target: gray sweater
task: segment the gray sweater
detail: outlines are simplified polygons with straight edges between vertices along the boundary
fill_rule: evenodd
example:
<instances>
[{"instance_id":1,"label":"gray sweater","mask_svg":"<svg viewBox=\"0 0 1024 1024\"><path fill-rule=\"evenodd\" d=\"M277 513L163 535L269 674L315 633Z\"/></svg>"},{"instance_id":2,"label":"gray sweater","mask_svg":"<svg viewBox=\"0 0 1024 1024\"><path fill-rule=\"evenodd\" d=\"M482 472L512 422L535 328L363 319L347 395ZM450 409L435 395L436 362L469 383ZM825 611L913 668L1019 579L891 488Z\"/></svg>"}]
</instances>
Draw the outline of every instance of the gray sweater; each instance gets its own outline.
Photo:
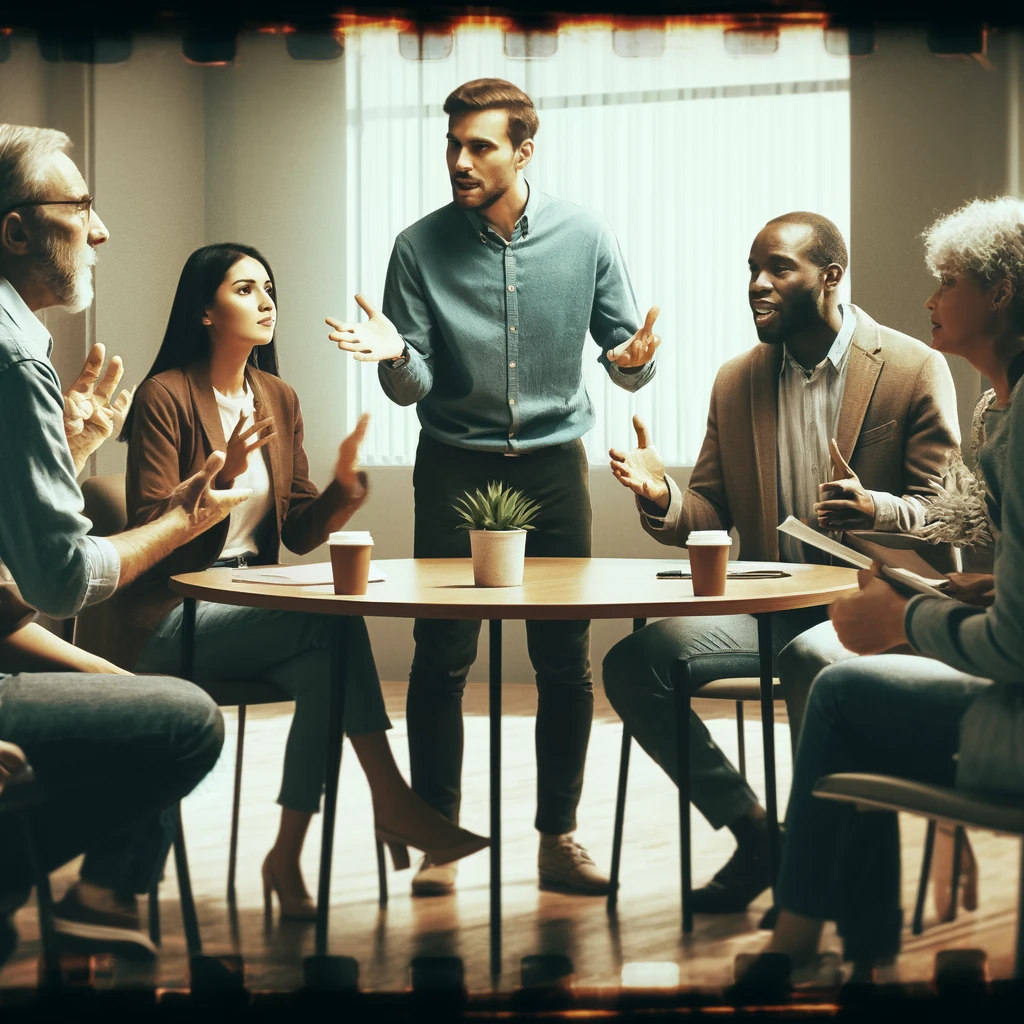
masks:
<instances>
[{"instance_id":1,"label":"gray sweater","mask_svg":"<svg viewBox=\"0 0 1024 1024\"><path fill-rule=\"evenodd\" d=\"M910 643L919 653L939 660L969 674L1004 682L1024 683L1024 378L1015 384L1007 407L992 407L985 413L987 437L977 455L990 497L988 510L998 533L995 547L994 570L996 589L995 603L986 610L939 597L917 596L907 604L904 627Z\"/></svg>"}]
</instances>

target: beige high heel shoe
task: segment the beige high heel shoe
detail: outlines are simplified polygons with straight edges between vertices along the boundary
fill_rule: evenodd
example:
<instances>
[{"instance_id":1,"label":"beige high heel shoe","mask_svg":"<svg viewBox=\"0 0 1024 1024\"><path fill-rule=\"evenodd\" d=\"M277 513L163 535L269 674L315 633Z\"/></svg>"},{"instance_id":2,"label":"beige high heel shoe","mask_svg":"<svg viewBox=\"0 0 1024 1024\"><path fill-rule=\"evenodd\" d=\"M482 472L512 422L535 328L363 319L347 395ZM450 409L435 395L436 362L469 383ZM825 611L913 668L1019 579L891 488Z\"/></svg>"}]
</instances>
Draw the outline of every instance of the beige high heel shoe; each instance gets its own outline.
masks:
<instances>
[{"instance_id":1,"label":"beige high heel shoe","mask_svg":"<svg viewBox=\"0 0 1024 1024\"><path fill-rule=\"evenodd\" d=\"M952 888L953 864L957 826L940 821L937 825L932 864L933 900L939 922L953 921L955 911ZM960 903L965 910L974 911L978 905L978 866L965 831L962 840L959 870L958 891Z\"/></svg>"},{"instance_id":2,"label":"beige high heel shoe","mask_svg":"<svg viewBox=\"0 0 1024 1024\"><path fill-rule=\"evenodd\" d=\"M285 895L282 890L274 874L269 853L262 864L264 912L266 918L272 918L272 893L276 893L280 907L281 919L310 921L316 919L317 913L315 904L308 894L294 895Z\"/></svg>"},{"instance_id":3,"label":"beige high heel shoe","mask_svg":"<svg viewBox=\"0 0 1024 1024\"><path fill-rule=\"evenodd\" d=\"M391 828L378 824L375 829L377 839L388 847L395 871L410 868L409 845L426 853L432 863L438 866L453 862L476 853L490 845L489 839L452 825L445 820L452 832L451 841L438 844L434 838L417 837L399 832L396 828Z\"/></svg>"}]
</instances>

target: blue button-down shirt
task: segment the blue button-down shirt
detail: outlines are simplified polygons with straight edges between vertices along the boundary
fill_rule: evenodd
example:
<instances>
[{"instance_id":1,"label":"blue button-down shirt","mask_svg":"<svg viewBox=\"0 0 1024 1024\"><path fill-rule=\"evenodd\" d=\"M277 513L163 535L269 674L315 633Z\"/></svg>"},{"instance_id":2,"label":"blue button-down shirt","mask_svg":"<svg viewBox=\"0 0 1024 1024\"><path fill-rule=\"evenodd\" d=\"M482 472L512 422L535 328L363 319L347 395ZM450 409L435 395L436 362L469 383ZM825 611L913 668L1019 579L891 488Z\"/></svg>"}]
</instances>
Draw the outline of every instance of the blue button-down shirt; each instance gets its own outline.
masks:
<instances>
[{"instance_id":1,"label":"blue button-down shirt","mask_svg":"<svg viewBox=\"0 0 1024 1024\"><path fill-rule=\"evenodd\" d=\"M82 515L84 504L63 427L63 397L59 380L48 357L53 343L46 328L29 309L12 285L0 276L0 481L4 490L0 506L0 558L13 577L25 601L55 619L74 616L84 607L109 597L118 586L120 559L111 541L87 535L93 524Z\"/></svg>"},{"instance_id":2,"label":"blue button-down shirt","mask_svg":"<svg viewBox=\"0 0 1024 1024\"><path fill-rule=\"evenodd\" d=\"M584 384L582 359L587 330L600 348L598 359L616 385L633 392L649 382L657 371L653 360L639 370L625 371L608 361L606 352L628 340L642 323L621 249L608 223L590 211L531 189L525 210L508 242L475 214L452 203L426 216L397 236L388 270L382 309L406 341L410 358L396 368L389 361L379 364L379 378L387 395L399 405L415 404L424 433L441 442L465 449L499 452L526 452L579 439L594 425L594 410Z\"/></svg>"}]
</instances>

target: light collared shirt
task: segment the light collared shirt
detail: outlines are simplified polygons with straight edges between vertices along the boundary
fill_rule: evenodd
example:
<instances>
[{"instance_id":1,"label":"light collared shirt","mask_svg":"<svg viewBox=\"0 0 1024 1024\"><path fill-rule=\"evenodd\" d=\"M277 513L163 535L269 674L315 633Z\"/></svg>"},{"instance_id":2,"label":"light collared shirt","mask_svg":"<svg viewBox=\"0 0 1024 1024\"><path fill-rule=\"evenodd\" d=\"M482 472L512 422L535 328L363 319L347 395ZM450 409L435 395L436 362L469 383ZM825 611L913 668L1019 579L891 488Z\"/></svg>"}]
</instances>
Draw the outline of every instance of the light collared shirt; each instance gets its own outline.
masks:
<instances>
[{"instance_id":1,"label":"light collared shirt","mask_svg":"<svg viewBox=\"0 0 1024 1024\"><path fill-rule=\"evenodd\" d=\"M786 350L779 376L778 401L777 450L778 509L780 524L788 515L816 523L815 505L820 499L819 484L833 479L829 440L836 435L849 361L849 351L856 325L856 316L840 307L843 318L842 325L825 358L810 371L805 370ZM779 533L780 560L791 562L824 562L828 556L784 534Z\"/></svg>"},{"instance_id":2,"label":"light collared shirt","mask_svg":"<svg viewBox=\"0 0 1024 1024\"><path fill-rule=\"evenodd\" d=\"M0 510L0 555L26 602L53 618L74 617L82 608L108 598L117 587L120 567L118 552L108 539L87 536L93 524L82 514L84 503L64 430L61 385L49 358L53 343L49 333L9 282L0 276L0 480L4 489Z\"/></svg>"},{"instance_id":3,"label":"light collared shirt","mask_svg":"<svg viewBox=\"0 0 1024 1024\"><path fill-rule=\"evenodd\" d=\"M386 394L399 405L416 405L423 432L435 440L465 449L496 452L527 452L576 440L594 426L594 410L584 384L582 361L587 330L601 350L597 358L616 385L633 392L650 382L656 371L654 359L637 371L625 371L607 360L607 351L629 340L642 323L621 249L609 225L593 212L530 188L528 203L508 241L478 216L451 202L398 234L388 268L382 307L407 344L409 359L395 368L390 362L379 363L379 379Z\"/></svg>"}]
</instances>

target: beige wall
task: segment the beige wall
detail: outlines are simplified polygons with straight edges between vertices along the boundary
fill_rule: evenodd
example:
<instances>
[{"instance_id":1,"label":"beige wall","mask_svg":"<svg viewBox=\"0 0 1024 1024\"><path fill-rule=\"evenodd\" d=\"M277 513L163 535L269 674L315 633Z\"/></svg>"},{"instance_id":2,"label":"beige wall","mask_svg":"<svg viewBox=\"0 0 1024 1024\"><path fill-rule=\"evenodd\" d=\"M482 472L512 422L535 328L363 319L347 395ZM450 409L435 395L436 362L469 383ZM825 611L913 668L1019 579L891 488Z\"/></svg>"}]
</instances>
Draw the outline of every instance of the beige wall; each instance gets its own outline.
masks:
<instances>
[{"instance_id":1,"label":"beige wall","mask_svg":"<svg viewBox=\"0 0 1024 1024\"><path fill-rule=\"evenodd\" d=\"M77 371L92 333L125 359L127 384L141 380L158 347L180 267L190 250L205 242L232 240L256 244L273 263L282 301L278 335L282 371L301 396L314 479L326 482L345 420L345 363L325 340L324 315L342 309L345 294L359 283L346 281L344 202L344 63L292 62L279 37L242 36L236 63L227 68L197 68L184 62L177 38L137 40L131 62L116 66L43 65L31 39L17 40L12 60L0 66L0 119L53 124L70 132L112 235L98 266L95 319L52 317L61 375ZM922 303L931 290L918 235L936 215L970 198L1020 186L1020 81L1007 38L992 37L989 64L931 56L922 32L883 33L876 54L854 61L851 74L853 299L882 321L919 337L927 337ZM374 500L352 524L374 530L379 558L411 555L412 519L411 470L384 466L373 470ZM639 529L632 501L603 467L592 467L596 556L670 555ZM410 623L377 621L369 623L383 678L404 679L412 654ZM505 646L506 678L531 680L521 626L511 626ZM963 364L952 364L964 420L980 392L979 376ZM627 622L595 623L593 647L595 670L608 647L630 627ZM97 458L97 472L115 472L123 467L123 447L107 446ZM485 678L486 632L472 679ZM707 395L684 398L705 404Z\"/></svg>"}]
</instances>

